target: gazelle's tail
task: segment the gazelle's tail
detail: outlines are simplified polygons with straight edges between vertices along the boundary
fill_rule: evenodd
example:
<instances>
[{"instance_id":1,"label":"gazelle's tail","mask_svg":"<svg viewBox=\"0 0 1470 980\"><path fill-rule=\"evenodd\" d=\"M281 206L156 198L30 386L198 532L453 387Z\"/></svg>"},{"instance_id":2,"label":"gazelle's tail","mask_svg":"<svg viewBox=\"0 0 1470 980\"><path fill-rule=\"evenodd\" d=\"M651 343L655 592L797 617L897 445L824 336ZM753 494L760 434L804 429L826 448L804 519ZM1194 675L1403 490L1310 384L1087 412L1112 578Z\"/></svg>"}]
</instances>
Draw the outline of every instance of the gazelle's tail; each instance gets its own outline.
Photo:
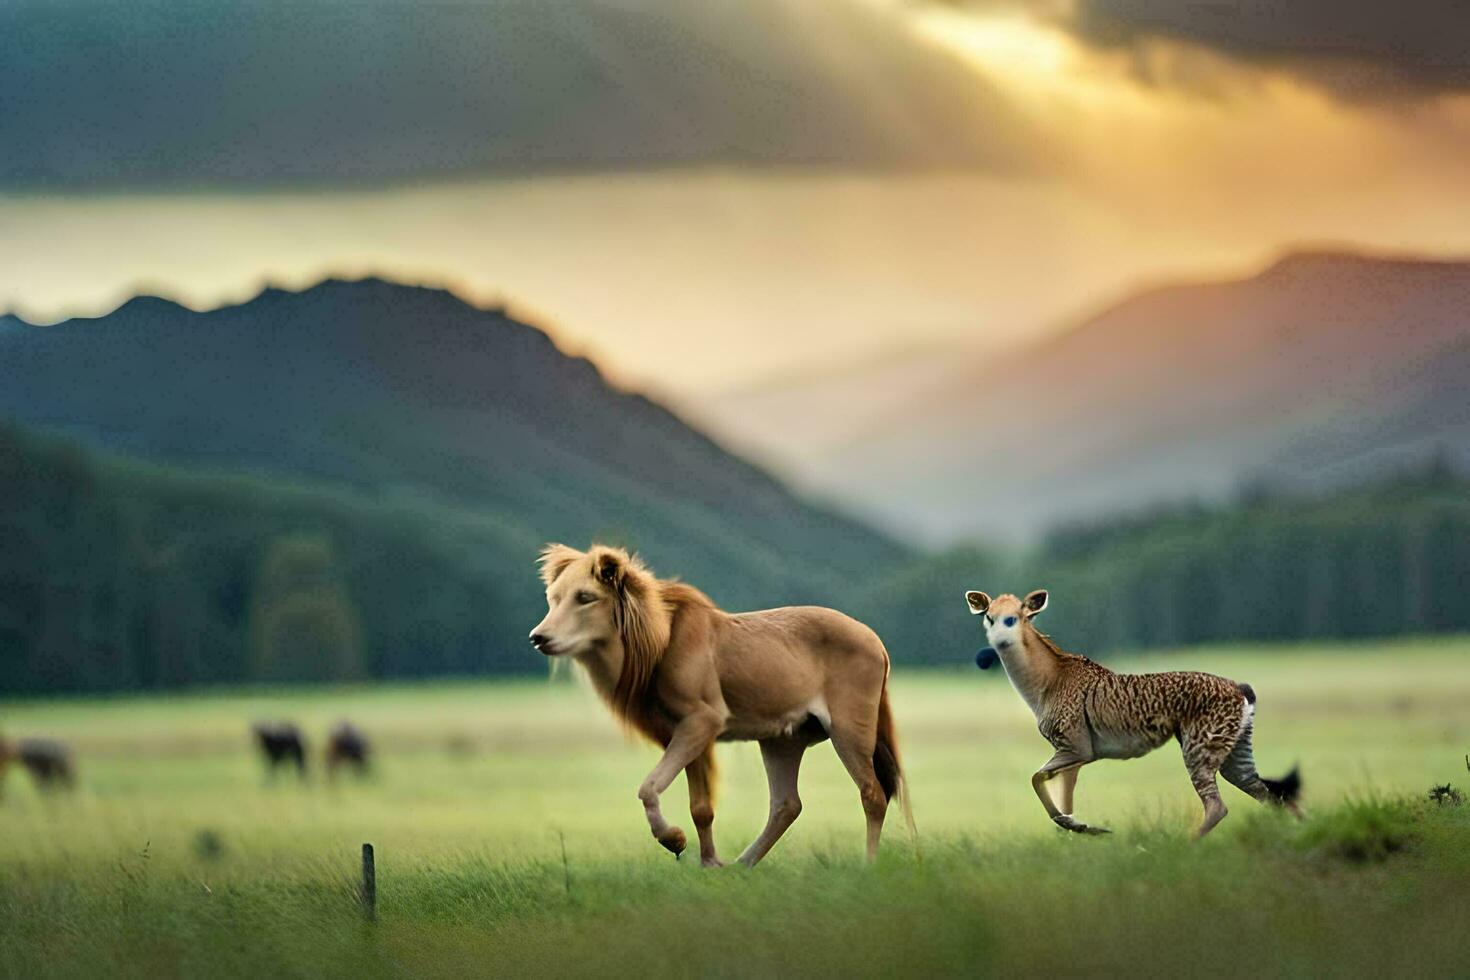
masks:
<instances>
[{"instance_id":1,"label":"gazelle's tail","mask_svg":"<svg viewBox=\"0 0 1470 980\"><path fill-rule=\"evenodd\" d=\"M1256 697L1254 690L1249 684L1237 684L1244 699L1242 722L1242 729L1235 745L1221 766L1220 773L1228 782L1261 801L1281 805L1297 816L1301 816L1297 803L1303 785L1298 766L1279 779L1267 779L1259 775L1254 759L1252 745Z\"/></svg>"},{"instance_id":2,"label":"gazelle's tail","mask_svg":"<svg viewBox=\"0 0 1470 980\"><path fill-rule=\"evenodd\" d=\"M1261 781L1266 787L1275 801L1283 805L1291 805L1296 803L1300 795L1302 783L1298 767L1294 767L1291 771L1280 779L1276 780L1261 777Z\"/></svg>"}]
</instances>

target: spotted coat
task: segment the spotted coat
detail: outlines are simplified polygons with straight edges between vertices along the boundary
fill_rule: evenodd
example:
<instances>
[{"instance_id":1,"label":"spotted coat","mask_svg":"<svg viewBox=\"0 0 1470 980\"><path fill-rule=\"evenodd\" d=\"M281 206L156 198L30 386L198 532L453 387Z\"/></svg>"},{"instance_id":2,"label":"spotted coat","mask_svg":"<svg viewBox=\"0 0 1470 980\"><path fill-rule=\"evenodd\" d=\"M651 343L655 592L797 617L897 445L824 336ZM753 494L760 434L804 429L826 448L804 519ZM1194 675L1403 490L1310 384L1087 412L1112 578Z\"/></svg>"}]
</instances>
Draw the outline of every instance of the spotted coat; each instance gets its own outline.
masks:
<instances>
[{"instance_id":1,"label":"spotted coat","mask_svg":"<svg viewBox=\"0 0 1470 980\"><path fill-rule=\"evenodd\" d=\"M1183 671L1143 674L1120 674L1081 655L1065 652L1037 629L1031 619L1046 606L1047 593L1035 591L1022 600L1007 594L992 600L982 592L966 593L972 612L985 615L987 635L1014 686L1034 712L1039 730L1056 752L1033 778L1033 786L1052 819L1067 830L1101 832L1075 819L1070 811L1077 770L1098 759L1132 759L1148 753L1174 738L1179 739L1188 773L1206 812L1199 834L1205 834L1227 813L1216 784L1216 774L1260 801L1281 803L1292 809L1299 782L1294 772L1282 781L1265 780L1257 773L1250 745L1256 698L1251 686L1206 673ZM1043 785L1061 776L1060 807Z\"/></svg>"}]
</instances>

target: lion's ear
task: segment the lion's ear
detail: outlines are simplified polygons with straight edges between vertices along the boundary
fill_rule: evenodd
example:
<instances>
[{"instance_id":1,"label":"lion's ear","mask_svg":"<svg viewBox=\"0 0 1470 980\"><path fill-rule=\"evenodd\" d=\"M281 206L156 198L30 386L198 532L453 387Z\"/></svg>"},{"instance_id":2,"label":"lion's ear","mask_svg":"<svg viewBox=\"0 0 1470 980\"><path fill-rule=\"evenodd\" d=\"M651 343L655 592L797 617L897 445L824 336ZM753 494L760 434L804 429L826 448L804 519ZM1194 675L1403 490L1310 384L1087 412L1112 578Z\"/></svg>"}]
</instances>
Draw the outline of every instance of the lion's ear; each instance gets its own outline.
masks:
<instances>
[{"instance_id":1,"label":"lion's ear","mask_svg":"<svg viewBox=\"0 0 1470 980\"><path fill-rule=\"evenodd\" d=\"M558 543L547 543L538 555L538 564L543 585L548 588L565 569L584 554L580 551Z\"/></svg>"},{"instance_id":2,"label":"lion's ear","mask_svg":"<svg viewBox=\"0 0 1470 980\"><path fill-rule=\"evenodd\" d=\"M596 558L594 566L594 574L597 579L610 587L617 589L621 583L625 573L625 567L621 556L614 552L601 552Z\"/></svg>"}]
</instances>

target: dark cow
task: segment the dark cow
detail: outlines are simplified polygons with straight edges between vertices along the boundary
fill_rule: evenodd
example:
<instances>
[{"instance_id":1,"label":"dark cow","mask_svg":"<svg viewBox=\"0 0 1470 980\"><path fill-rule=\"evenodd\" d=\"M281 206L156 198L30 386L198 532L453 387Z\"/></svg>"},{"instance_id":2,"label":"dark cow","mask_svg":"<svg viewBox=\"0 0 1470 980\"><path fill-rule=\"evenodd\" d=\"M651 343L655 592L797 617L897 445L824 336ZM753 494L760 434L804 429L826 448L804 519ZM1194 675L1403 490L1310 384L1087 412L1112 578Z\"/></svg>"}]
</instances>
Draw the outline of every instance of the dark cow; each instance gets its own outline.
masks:
<instances>
[{"instance_id":1,"label":"dark cow","mask_svg":"<svg viewBox=\"0 0 1470 980\"><path fill-rule=\"evenodd\" d=\"M326 766L329 777L335 777L338 768L345 765L353 768L360 779L368 774L370 753L370 745L364 734L349 722L342 720L330 732L326 755Z\"/></svg>"},{"instance_id":2,"label":"dark cow","mask_svg":"<svg viewBox=\"0 0 1470 980\"><path fill-rule=\"evenodd\" d=\"M304 740L297 726L288 722L258 722L252 729L267 764L268 772L273 776L282 765L294 765L300 777L304 779L306 775L306 752Z\"/></svg>"},{"instance_id":3,"label":"dark cow","mask_svg":"<svg viewBox=\"0 0 1470 980\"><path fill-rule=\"evenodd\" d=\"M42 738L25 738L13 743L0 738L0 781L11 762L18 762L30 775L38 789L44 791L73 788L75 781L75 772L70 751L64 744L54 740Z\"/></svg>"}]
</instances>

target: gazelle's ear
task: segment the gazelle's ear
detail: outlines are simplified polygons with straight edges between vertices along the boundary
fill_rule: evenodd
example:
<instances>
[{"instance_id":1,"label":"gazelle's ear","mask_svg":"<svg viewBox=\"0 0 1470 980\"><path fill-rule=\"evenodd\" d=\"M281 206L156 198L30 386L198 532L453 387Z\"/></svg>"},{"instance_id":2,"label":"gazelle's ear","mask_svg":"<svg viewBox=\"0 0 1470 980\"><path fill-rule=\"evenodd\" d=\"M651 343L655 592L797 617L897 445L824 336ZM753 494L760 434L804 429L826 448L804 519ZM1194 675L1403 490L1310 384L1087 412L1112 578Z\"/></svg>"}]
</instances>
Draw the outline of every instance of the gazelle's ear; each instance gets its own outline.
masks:
<instances>
[{"instance_id":1,"label":"gazelle's ear","mask_svg":"<svg viewBox=\"0 0 1470 980\"><path fill-rule=\"evenodd\" d=\"M965 595L971 614L978 615L985 613L991 603L991 599L986 593L978 591L968 591Z\"/></svg>"},{"instance_id":2,"label":"gazelle's ear","mask_svg":"<svg viewBox=\"0 0 1470 980\"><path fill-rule=\"evenodd\" d=\"M1022 603L1023 611L1028 618L1036 615L1046 608L1049 596L1045 589L1033 591L1026 596Z\"/></svg>"}]
</instances>

